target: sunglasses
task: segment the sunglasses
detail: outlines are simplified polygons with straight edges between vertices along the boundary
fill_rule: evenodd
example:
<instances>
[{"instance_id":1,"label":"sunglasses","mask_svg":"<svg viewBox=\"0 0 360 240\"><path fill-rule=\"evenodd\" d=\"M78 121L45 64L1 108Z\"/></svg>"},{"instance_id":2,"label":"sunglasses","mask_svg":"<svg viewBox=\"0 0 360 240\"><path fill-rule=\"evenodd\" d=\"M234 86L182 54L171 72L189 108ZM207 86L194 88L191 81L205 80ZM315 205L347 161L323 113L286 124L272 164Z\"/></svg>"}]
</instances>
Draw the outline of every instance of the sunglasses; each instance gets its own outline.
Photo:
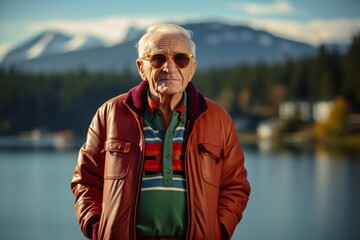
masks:
<instances>
[{"instance_id":1,"label":"sunglasses","mask_svg":"<svg viewBox=\"0 0 360 240\"><path fill-rule=\"evenodd\" d=\"M165 63L169 62L168 61L168 57L170 56L178 68L185 68L189 65L190 59L194 56L192 54L182 53L177 53L169 55L161 53L153 53L155 54L150 54L143 58L145 60L149 61L151 65L152 68L156 69L160 69L164 67Z\"/></svg>"}]
</instances>

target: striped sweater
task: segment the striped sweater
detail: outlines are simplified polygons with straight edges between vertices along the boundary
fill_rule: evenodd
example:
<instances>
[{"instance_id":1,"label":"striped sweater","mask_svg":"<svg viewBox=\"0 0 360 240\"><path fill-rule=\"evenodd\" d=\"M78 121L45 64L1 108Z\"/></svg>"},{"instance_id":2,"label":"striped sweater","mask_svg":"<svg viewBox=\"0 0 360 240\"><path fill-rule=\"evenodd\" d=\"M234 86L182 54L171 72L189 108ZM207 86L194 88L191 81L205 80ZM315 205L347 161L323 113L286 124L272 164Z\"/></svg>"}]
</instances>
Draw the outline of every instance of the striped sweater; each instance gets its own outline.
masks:
<instances>
[{"instance_id":1,"label":"striped sweater","mask_svg":"<svg viewBox=\"0 0 360 240\"><path fill-rule=\"evenodd\" d=\"M186 194L186 185L184 169L183 153L182 152L185 132L186 110L186 94L183 95L183 103L172 115L172 119L166 131L162 119L162 113L148 96L149 104L145 111L144 123L145 149L144 172L141 189L138 213L137 231L139 235L151 237L184 237L186 232L187 223Z\"/></svg>"}]
</instances>

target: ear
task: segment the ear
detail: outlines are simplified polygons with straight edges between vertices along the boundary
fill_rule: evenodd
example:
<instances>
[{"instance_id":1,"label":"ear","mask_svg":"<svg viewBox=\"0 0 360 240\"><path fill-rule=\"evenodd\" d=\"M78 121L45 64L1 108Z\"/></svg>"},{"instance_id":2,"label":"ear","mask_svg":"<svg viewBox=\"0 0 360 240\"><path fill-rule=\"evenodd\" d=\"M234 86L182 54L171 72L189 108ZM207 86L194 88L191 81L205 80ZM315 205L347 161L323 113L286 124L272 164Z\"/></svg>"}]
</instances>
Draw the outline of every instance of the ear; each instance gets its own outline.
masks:
<instances>
[{"instance_id":1,"label":"ear","mask_svg":"<svg viewBox=\"0 0 360 240\"><path fill-rule=\"evenodd\" d=\"M141 60L137 59L136 62L137 69L139 74L142 79L142 80L146 81L146 77L144 69L143 62Z\"/></svg>"},{"instance_id":2,"label":"ear","mask_svg":"<svg viewBox=\"0 0 360 240\"><path fill-rule=\"evenodd\" d=\"M197 65L197 61L194 59L192 62L191 66L189 67L191 67L190 72L190 80L188 81L191 81L194 75Z\"/></svg>"}]
</instances>

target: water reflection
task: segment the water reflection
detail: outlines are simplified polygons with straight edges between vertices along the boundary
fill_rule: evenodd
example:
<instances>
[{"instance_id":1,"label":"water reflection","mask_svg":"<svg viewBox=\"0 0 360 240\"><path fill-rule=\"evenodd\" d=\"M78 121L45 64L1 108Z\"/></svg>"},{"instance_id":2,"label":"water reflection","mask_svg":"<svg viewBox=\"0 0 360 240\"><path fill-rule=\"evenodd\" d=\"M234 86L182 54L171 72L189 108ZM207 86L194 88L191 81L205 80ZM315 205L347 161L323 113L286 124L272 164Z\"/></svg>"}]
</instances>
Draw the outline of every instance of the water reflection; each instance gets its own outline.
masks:
<instances>
[{"instance_id":1,"label":"water reflection","mask_svg":"<svg viewBox=\"0 0 360 240\"><path fill-rule=\"evenodd\" d=\"M322 146L300 145L289 145L263 142L258 145L244 145L244 149L249 177L252 188L252 193L243 220L234 233L233 239L252 240L275 239L273 240L322 239L332 240L339 239L360 239L360 232L358 225L360 214L360 162L357 151L342 151L338 149L329 149ZM1 193L0 204L0 239L27 239L31 240L64 239L78 240L85 239L80 232L75 216L73 205L74 200L69 186L75 164L78 150L64 151L45 150L36 148L23 150L15 149L6 150L0 148L0 189Z\"/></svg>"},{"instance_id":2,"label":"water reflection","mask_svg":"<svg viewBox=\"0 0 360 240\"><path fill-rule=\"evenodd\" d=\"M29 149L25 150L13 149L11 150L0 150L0 189L1 193L0 208L0 239L12 240L25 239L33 240L58 239L85 239L78 230L73 207L73 198L70 191L69 184L74 167L77 153L73 151L58 152L50 150Z\"/></svg>"},{"instance_id":3,"label":"water reflection","mask_svg":"<svg viewBox=\"0 0 360 240\"><path fill-rule=\"evenodd\" d=\"M360 231L356 226L360 219L360 210L358 206L360 199L360 159L356 157L358 153L357 151L342 151L338 149L331 149L320 146L313 146L309 143L305 144L286 145L273 142L260 142L257 146L245 147L246 165L249 171L249 178L253 189L250 201L242 222L236 230L234 239L360 239Z\"/></svg>"}]
</instances>

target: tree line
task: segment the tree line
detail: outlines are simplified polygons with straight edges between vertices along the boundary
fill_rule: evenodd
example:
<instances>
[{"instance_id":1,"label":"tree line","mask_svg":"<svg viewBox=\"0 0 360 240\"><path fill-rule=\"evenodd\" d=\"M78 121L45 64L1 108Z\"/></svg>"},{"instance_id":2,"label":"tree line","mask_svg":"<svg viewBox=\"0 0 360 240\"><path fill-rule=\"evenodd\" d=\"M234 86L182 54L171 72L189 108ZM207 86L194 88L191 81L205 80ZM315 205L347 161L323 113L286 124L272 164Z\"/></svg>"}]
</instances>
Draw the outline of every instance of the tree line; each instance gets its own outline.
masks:
<instances>
[{"instance_id":1,"label":"tree line","mask_svg":"<svg viewBox=\"0 0 360 240\"><path fill-rule=\"evenodd\" d=\"M193 79L194 83L204 95L218 102L226 108L233 117L248 115L263 117L272 117L277 115L279 103L285 100L306 100L310 101L331 100L340 96L346 100L352 112L360 111L360 34L353 37L351 45L345 53L324 46L320 46L316 55L295 60L289 59L281 63L272 64L262 63L247 65L243 64L232 67L197 71ZM38 128L53 131L68 129L74 130L76 134L84 134L97 108L106 100L130 89L141 81L140 77L129 72L117 73L103 73L91 74L82 70L58 74L29 74L13 71L0 70L0 134L16 134Z\"/></svg>"}]
</instances>

